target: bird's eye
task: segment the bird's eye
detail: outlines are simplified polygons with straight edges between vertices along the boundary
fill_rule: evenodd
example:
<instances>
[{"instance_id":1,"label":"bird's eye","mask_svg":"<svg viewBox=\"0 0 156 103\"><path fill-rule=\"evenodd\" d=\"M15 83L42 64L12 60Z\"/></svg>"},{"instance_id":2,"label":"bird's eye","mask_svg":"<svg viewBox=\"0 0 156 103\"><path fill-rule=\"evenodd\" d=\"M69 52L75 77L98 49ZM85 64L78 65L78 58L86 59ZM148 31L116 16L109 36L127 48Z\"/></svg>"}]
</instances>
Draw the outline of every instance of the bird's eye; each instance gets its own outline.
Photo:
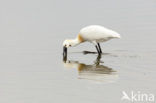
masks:
<instances>
[{"instance_id":1,"label":"bird's eye","mask_svg":"<svg viewBox=\"0 0 156 103\"><path fill-rule=\"evenodd\" d=\"M71 46L70 44L69 46Z\"/></svg>"}]
</instances>

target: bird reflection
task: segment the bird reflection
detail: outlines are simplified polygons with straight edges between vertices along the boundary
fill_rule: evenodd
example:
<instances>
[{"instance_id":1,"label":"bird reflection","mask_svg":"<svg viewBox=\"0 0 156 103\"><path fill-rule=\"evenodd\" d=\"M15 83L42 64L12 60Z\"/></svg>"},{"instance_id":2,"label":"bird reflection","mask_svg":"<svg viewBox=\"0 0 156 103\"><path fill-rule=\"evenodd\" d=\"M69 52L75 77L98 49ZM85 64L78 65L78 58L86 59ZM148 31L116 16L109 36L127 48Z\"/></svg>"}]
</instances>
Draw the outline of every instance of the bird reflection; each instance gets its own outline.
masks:
<instances>
[{"instance_id":1,"label":"bird reflection","mask_svg":"<svg viewBox=\"0 0 156 103\"><path fill-rule=\"evenodd\" d=\"M117 71L116 71L111 68L107 66L101 65L101 63L102 63L100 59L101 59L101 55L98 55L94 63L90 65L83 63L78 62L80 61L68 60L67 61L67 57L64 57L63 59L64 67L67 68L76 68L78 71L78 78L80 79L84 79L97 81L102 82L115 82L118 78L118 76Z\"/></svg>"}]
</instances>

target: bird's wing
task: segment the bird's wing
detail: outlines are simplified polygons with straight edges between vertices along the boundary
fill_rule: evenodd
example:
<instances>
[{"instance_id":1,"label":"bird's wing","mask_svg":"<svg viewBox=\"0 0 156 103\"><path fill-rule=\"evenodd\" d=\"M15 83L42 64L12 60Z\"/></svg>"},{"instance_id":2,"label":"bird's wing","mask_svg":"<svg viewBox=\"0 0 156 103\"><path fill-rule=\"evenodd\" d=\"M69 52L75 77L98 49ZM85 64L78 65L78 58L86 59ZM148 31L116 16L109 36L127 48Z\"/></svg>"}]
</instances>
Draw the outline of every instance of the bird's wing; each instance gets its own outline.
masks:
<instances>
[{"instance_id":1,"label":"bird's wing","mask_svg":"<svg viewBox=\"0 0 156 103\"><path fill-rule=\"evenodd\" d=\"M81 36L85 39L89 41L90 40L91 41L103 39L112 38L116 38L121 37L119 36L121 35L116 32L106 28L97 26L90 26L92 27L87 27L82 29L80 32Z\"/></svg>"}]
</instances>

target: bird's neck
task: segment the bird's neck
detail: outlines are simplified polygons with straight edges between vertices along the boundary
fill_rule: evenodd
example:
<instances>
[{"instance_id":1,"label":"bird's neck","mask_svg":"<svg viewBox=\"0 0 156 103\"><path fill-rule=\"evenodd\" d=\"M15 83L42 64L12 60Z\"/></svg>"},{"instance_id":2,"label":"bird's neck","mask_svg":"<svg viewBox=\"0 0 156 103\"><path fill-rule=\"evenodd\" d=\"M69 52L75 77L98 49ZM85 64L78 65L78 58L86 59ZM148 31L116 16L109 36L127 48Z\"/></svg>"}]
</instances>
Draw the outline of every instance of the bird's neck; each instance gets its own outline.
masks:
<instances>
[{"instance_id":1,"label":"bird's neck","mask_svg":"<svg viewBox=\"0 0 156 103\"><path fill-rule=\"evenodd\" d=\"M76 39L71 40L71 41L73 45L74 46L75 46L81 43L81 41L78 41L80 40L76 38Z\"/></svg>"}]
</instances>

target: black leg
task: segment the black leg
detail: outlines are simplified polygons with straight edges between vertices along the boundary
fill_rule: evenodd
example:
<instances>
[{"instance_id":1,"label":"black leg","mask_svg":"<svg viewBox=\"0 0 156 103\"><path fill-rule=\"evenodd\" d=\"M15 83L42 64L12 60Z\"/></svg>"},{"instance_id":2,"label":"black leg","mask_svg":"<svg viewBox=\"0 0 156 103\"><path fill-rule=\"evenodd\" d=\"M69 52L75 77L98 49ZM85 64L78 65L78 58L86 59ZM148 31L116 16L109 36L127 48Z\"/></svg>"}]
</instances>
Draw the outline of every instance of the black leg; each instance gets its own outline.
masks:
<instances>
[{"instance_id":1,"label":"black leg","mask_svg":"<svg viewBox=\"0 0 156 103\"><path fill-rule=\"evenodd\" d=\"M99 43L97 43L99 48L100 53L102 53L101 47Z\"/></svg>"},{"instance_id":2,"label":"black leg","mask_svg":"<svg viewBox=\"0 0 156 103\"><path fill-rule=\"evenodd\" d=\"M100 52L97 45L95 46L99 55L100 55Z\"/></svg>"}]
</instances>

